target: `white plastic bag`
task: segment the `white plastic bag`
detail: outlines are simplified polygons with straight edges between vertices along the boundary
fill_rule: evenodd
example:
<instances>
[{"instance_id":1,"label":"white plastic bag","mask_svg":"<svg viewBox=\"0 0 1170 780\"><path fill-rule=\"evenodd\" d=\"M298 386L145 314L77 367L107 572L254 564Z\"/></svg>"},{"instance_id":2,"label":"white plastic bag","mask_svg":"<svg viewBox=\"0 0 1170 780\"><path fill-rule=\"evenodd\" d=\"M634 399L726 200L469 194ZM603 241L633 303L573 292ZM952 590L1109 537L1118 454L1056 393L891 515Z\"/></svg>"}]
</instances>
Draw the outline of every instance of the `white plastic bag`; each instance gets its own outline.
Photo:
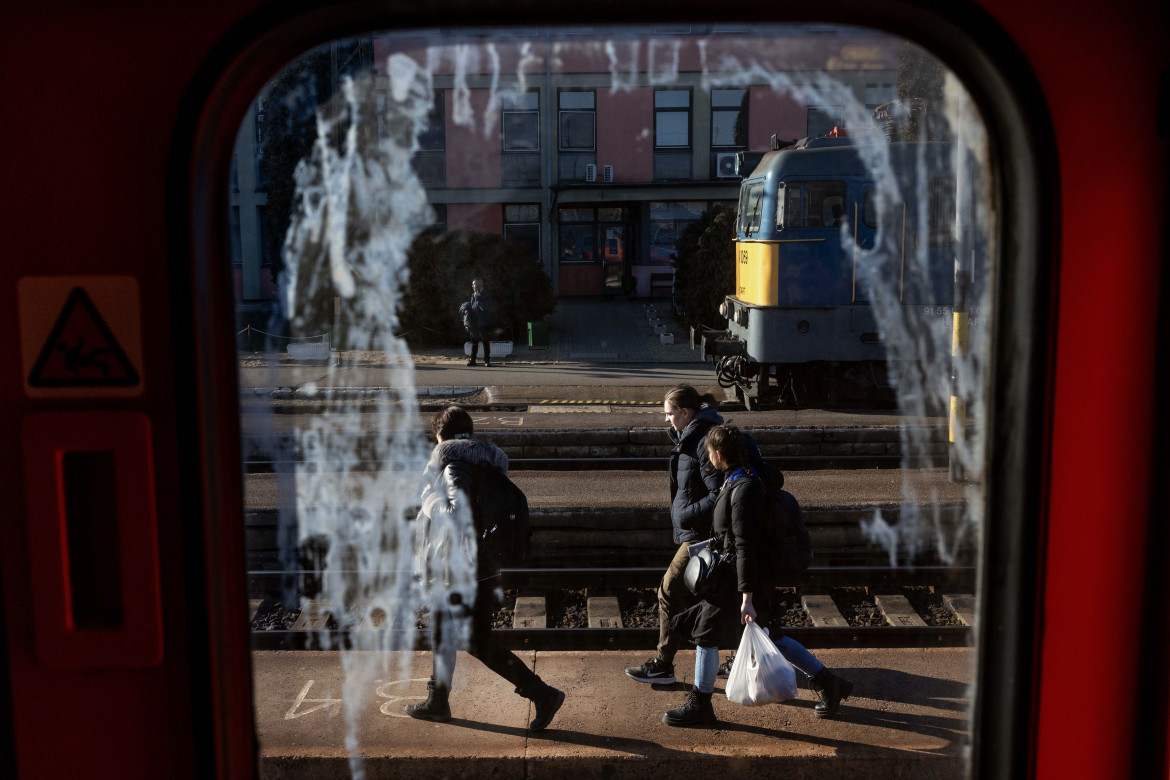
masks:
<instances>
[{"instance_id":1,"label":"white plastic bag","mask_svg":"<svg viewBox=\"0 0 1170 780\"><path fill-rule=\"evenodd\" d=\"M753 621L749 621L746 626L728 678L725 694L730 701L746 706L758 706L795 698L798 694L794 669L765 632Z\"/></svg>"}]
</instances>

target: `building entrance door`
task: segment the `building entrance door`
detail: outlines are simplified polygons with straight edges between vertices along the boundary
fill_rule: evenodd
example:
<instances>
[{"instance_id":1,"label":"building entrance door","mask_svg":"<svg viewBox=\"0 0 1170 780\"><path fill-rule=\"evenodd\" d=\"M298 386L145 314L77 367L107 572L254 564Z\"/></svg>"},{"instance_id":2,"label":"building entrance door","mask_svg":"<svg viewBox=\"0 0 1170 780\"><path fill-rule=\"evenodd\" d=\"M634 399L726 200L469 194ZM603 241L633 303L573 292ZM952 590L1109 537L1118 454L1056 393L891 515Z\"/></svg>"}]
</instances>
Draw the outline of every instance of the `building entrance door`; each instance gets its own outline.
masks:
<instances>
[{"instance_id":1,"label":"building entrance door","mask_svg":"<svg viewBox=\"0 0 1170 780\"><path fill-rule=\"evenodd\" d=\"M632 233L627 223L601 223L599 227L600 237L600 254L602 265L602 294L619 294L625 291L624 280L628 276L627 258L628 238Z\"/></svg>"}]
</instances>

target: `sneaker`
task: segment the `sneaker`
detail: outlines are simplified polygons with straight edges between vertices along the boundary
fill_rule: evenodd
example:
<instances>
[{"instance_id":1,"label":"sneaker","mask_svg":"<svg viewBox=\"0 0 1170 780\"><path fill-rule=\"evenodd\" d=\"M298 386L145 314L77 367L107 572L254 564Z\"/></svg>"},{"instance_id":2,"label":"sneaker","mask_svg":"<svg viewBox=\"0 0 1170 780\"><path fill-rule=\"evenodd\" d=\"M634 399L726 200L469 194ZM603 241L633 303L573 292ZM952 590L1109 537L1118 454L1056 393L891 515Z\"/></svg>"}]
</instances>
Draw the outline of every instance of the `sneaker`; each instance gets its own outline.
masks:
<instances>
[{"instance_id":1,"label":"sneaker","mask_svg":"<svg viewBox=\"0 0 1170 780\"><path fill-rule=\"evenodd\" d=\"M726 679L729 677L731 669L733 665L735 656L734 652L728 659L719 666L717 672L717 678Z\"/></svg>"},{"instance_id":2,"label":"sneaker","mask_svg":"<svg viewBox=\"0 0 1170 780\"><path fill-rule=\"evenodd\" d=\"M476 361L475 359L471 359L467 361L466 365L469 366L474 366L476 365Z\"/></svg>"},{"instance_id":3,"label":"sneaker","mask_svg":"<svg viewBox=\"0 0 1170 780\"><path fill-rule=\"evenodd\" d=\"M673 670L673 665L662 661L657 658L653 658L640 666L626 668L625 673L631 678L636 681L645 683L672 684L676 682Z\"/></svg>"},{"instance_id":4,"label":"sneaker","mask_svg":"<svg viewBox=\"0 0 1170 780\"><path fill-rule=\"evenodd\" d=\"M486 361L485 359L484 366L488 367L492 367L492 363L490 361Z\"/></svg>"}]
</instances>

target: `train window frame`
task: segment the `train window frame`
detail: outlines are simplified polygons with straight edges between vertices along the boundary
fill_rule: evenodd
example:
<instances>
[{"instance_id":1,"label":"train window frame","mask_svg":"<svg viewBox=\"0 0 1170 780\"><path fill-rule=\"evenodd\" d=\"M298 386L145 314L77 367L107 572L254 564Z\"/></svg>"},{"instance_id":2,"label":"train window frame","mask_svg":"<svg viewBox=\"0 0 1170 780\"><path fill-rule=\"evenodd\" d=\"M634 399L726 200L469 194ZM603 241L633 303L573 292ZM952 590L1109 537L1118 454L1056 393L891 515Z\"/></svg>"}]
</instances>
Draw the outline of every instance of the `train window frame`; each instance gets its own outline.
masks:
<instances>
[{"instance_id":1,"label":"train window frame","mask_svg":"<svg viewBox=\"0 0 1170 780\"><path fill-rule=\"evenodd\" d=\"M999 252L990 327L994 343L1012 345L992 354L988 407L986 516L999 518L981 537L976 686L971 719L970 777L1021 778L1028 775L1034 729L1044 564L1040 542L1045 533L1045 464L1053 358L1055 236L1060 214L1055 136L1042 91L1023 53L986 10L963 0L938 8L910 0L889 0L878 8L866 0L839 0L829 6L753 10L753 22L858 24L896 34L935 54L962 82L980 110L988 138ZM536 0L516 0L500 7L443 0L392 9L366 0L327 0L318 4L267 4L244 18L200 66L178 112L168 173L166 210L170 261L180 282L171 286L175 342L192 344L195 381L177 387L178 435L184 457L179 489L195 529L198 565L184 575L196 592L215 593L206 628L217 674L213 675L218 767L248 774L253 751L249 648L244 596L242 496L235 345L228 222L230 161L239 127L267 79L302 51L362 28L435 28L456 17L464 27L591 23L601 16L612 26L642 22L650 6L625 2L585 10L554 8ZM671 15L684 22L734 15L696 0L675 0Z\"/></svg>"},{"instance_id":2,"label":"train window frame","mask_svg":"<svg viewBox=\"0 0 1170 780\"><path fill-rule=\"evenodd\" d=\"M763 218L765 179L746 181L741 191L739 226L740 231L749 237L759 230L763 222ZM754 193L756 196L755 203L759 205L757 210L749 206L749 201Z\"/></svg>"}]
</instances>

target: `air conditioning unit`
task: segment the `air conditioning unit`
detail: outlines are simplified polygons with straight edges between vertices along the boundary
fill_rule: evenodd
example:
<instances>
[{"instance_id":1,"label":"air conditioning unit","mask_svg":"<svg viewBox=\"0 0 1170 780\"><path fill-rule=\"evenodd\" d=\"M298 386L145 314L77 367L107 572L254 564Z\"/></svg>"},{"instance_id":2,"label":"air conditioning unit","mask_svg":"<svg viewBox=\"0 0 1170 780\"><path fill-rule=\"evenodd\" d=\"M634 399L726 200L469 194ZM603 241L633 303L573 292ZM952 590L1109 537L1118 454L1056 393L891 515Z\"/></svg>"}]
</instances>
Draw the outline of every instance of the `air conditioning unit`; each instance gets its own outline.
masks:
<instances>
[{"instance_id":1,"label":"air conditioning unit","mask_svg":"<svg viewBox=\"0 0 1170 780\"><path fill-rule=\"evenodd\" d=\"M612 183L614 180L614 169L612 165L603 165L603 181L606 183Z\"/></svg>"},{"instance_id":2,"label":"air conditioning unit","mask_svg":"<svg viewBox=\"0 0 1170 780\"><path fill-rule=\"evenodd\" d=\"M716 154L715 165L716 178L737 178L737 152L720 152Z\"/></svg>"},{"instance_id":3,"label":"air conditioning unit","mask_svg":"<svg viewBox=\"0 0 1170 780\"><path fill-rule=\"evenodd\" d=\"M588 183L592 183L596 182L597 176L597 166L594 164L587 164L585 167L585 181Z\"/></svg>"}]
</instances>

